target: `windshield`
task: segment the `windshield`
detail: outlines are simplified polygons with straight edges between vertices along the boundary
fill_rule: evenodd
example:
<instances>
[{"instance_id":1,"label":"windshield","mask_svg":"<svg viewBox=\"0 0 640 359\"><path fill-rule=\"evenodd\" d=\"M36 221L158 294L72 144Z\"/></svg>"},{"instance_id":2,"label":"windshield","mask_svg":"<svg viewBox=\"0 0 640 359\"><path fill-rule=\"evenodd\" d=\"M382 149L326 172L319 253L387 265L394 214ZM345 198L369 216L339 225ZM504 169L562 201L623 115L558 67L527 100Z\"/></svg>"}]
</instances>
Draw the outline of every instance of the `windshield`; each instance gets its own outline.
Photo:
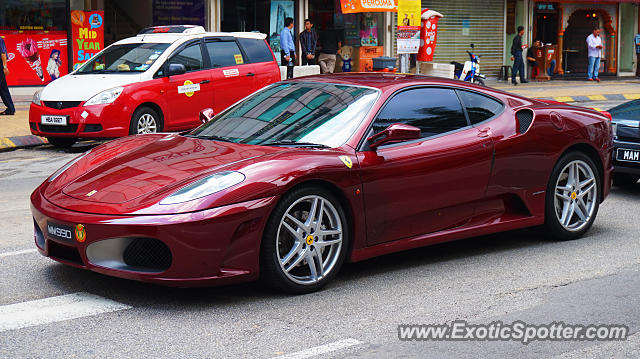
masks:
<instances>
[{"instance_id":1,"label":"windshield","mask_svg":"<svg viewBox=\"0 0 640 359\"><path fill-rule=\"evenodd\" d=\"M378 91L370 88L322 83L282 83L266 88L218 115L210 121L193 131L190 135L238 143L258 145L276 145L315 144L330 147L337 147L345 143L360 124L373 105L378 95Z\"/></svg>"},{"instance_id":2,"label":"windshield","mask_svg":"<svg viewBox=\"0 0 640 359\"><path fill-rule=\"evenodd\" d=\"M135 44L127 44L111 46L103 51L103 52L84 64L77 70L76 74L103 73L107 72L132 73L144 72L155 62L164 51L168 48L169 44L139 43Z\"/></svg>"}]
</instances>

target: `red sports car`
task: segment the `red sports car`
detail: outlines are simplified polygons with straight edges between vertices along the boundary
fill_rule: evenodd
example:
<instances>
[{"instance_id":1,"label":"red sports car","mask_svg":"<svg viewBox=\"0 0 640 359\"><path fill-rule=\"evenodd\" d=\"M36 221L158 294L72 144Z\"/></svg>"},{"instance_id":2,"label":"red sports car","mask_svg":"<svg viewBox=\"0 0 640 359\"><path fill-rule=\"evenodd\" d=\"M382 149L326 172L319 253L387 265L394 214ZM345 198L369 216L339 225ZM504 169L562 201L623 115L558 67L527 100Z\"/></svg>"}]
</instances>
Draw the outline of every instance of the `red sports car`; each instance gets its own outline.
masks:
<instances>
[{"instance_id":1,"label":"red sports car","mask_svg":"<svg viewBox=\"0 0 640 359\"><path fill-rule=\"evenodd\" d=\"M315 291L334 278L345 260L354 261L436 243L526 227L542 226L551 237L567 240L581 237L592 225L600 204L609 192L612 169L612 127L607 114L553 102L543 102L461 82L421 76L382 74L342 74L301 78L271 85L216 115L200 127L187 134L147 134L117 139L90 150L58 170L33 192L31 197L36 244L41 253L66 264L113 276L176 286L211 285L261 279L284 291L299 293Z\"/></svg>"}]
</instances>

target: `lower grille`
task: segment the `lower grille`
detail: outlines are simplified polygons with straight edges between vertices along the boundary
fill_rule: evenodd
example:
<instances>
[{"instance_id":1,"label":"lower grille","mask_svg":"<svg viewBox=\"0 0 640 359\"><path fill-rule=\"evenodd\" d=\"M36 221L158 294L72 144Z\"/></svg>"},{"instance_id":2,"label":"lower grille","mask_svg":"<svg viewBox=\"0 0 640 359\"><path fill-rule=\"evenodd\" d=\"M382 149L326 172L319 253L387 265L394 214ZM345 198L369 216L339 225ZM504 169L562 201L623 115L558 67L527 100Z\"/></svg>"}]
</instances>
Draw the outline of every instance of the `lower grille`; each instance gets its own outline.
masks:
<instances>
[{"instance_id":1,"label":"lower grille","mask_svg":"<svg viewBox=\"0 0 640 359\"><path fill-rule=\"evenodd\" d=\"M76 132L78 128L78 124L71 124L63 126L53 125L47 125L41 124L39 125L40 131L48 133L72 133Z\"/></svg>"},{"instance_id":2,"label":"lower grille","mask_svg":"<svg viewBox=\"0 0 640 359\"><path fill-rule=\"evenodd\" d=\"M71 247L64 245L58 243L50 240L48 243L48 254L50 257L73 263L80 265L83 265L82 259L79 253L75 247Z\"/></svg>"},{"instance_id":3,"label":"lower grille","mask_svg":"<svg viewBox=\"0 0 640 359\"><path fill-rule=\"evenodd\" d=\"M130 242L124 251L123 256L123 260L126 265L133 267L156 271L164 271L170 267L172 260L172 256L168 247L162 242L156 239L150 238L136 238Z\"/></svg>"},{"instance_id":4,"label":"lower grille","mask_svg":"<svg viewBox=\"0 0 640 359\"><path fill-rule=\"evenodd\" d=\"M84 130L84 132L99 132L103 130L102 126L99 124L86 124Z\"/></svg>"},{"instance_id":5,"label":"lower grille","mask_svg":"<svg viewBox=\"0 0 640 359\"><path fill-rule=\"evenodd\" d=\"M617 139L621 141L628 142L640 143L640 138L636 137L630 137L618 136Z\"/></svg>"}]
</instances>

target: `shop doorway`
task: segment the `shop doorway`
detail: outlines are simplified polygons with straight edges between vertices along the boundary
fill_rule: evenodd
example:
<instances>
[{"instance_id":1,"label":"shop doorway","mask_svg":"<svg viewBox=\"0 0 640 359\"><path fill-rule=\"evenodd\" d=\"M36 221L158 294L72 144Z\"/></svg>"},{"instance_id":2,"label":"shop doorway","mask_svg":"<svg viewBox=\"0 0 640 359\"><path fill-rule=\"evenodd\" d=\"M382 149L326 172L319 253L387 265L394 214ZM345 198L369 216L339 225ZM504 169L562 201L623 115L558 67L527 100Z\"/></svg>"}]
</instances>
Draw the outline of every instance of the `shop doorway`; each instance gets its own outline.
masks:
<instances>
[{"instance_id":1,"label":"shop doorway","mask_svg":"<svg viewBox=\"0 0 640 359\"><path fill-rule=\"evenodd\" d=\"M556 44L557 40L558 28L558 17L556 13L539 13L535 15L534 32L534 36L533 40L540 40L544 44Z\"/></svg>"},{"instance_id":2,"label":"shop doorway","mask_svg":"<svg viewBox=\"0 0 640 359\"><path fill-rule=\"evenodd\" d=\"M592 33L593 29L597 27L602 29L600 36L604 46L608 37L608 32L603 27L602 17L598 11L584 9L575 11L569 18L567 27L564 34L564 51L567 52L566 63L566 67L569 72L576 74L586 74L588 65L588 53L586 41L587 37ZM603 58L601 62L601 71L607 68L605 57L607 49L603 49Z\"/></svg>"}]
</instances>

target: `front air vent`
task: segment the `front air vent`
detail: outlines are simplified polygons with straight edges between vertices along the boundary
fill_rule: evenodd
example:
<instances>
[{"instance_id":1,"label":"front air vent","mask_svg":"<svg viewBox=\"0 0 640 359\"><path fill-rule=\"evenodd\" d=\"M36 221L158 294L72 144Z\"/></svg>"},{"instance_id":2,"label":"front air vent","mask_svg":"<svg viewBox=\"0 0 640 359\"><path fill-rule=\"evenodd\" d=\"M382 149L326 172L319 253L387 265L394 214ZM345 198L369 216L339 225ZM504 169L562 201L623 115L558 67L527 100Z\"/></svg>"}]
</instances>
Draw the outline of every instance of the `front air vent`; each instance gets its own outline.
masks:
<instances>
[{"instance_id":1,"label":"front air vent","mask_svg":"<svg viewBox=\"0 0 640 359\"><path fill-rule=\"evenodd\" d=\"M160 272L164 271L170 267L172 260L172 256L170 251L166 244L156 239L150 238L135 238L128 244L123 253L123 260L126 265L134 268L138 268L153 272Z\"/></svg>"},{"instance_id":2,"label":"front air vent","mask_svg":"<svg viewBox=\"0 0 640 359\"><path fill-rule=\"evenodd\" d=\"M520 110L516 113L517 125L517 129L518 133L522 134L526 132L530 127L533 121L534 115L532 110L526 109L522 109L524 110Z\"/></svg>"}]
</instances>

